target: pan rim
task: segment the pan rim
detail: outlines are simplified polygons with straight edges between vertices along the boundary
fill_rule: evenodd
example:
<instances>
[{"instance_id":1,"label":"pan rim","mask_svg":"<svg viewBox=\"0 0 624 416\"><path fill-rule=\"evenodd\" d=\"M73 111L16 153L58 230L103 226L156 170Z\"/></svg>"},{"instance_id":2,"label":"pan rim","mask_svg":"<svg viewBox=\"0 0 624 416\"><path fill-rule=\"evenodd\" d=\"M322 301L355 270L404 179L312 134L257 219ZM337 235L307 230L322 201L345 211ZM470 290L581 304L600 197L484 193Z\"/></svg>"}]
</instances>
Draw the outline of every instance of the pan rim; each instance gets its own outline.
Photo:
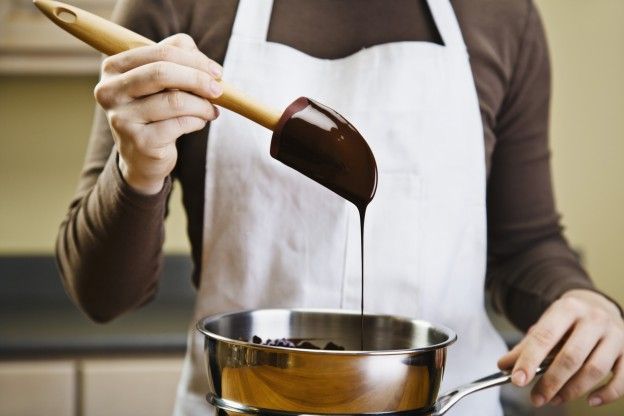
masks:
<instances>
[{"instance_id":1,"label":"pan rim","mask_svg":"<svg viewBox=\"0 0 624 416\"><path fill-rule=\"evenodd\" d=\"M319 350L263 345L229 338L204 329L206 325L230 316L256 312L313 313L325 313L361 316L359 311L340 309L306 308L262 308L258 309L247 309L210 315L199 319L195 325L197 330L205 336L219 341L271 352L288 352L293 353L360 356L400 355L427 352L445 348L457 341L457 333L446 326L424 320L414 319L398 315L384 314L364 314L364 316L389 317L418 325L432 328L447 335L447 339L441 342L417 348L382 350Z\"/></svg>"}]
</instances>

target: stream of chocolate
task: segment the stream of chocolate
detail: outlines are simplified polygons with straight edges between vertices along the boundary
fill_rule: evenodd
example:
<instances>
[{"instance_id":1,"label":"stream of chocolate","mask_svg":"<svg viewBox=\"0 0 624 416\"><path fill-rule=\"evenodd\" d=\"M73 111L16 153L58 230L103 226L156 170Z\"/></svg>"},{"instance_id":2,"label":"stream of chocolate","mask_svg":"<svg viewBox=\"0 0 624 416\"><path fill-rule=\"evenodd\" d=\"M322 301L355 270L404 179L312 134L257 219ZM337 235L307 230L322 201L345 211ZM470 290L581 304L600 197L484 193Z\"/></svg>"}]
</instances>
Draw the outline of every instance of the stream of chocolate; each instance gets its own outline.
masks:
<instances>
[{"instance_id":1,"label":"stream of chocolate","mask_svg":"<svg viewBox=\"0 0 624 416\"><path fill-rule=\"evenodd\" d=\"M271 146L271 155L275 158L338 194L355 205L358 210L360 218L361 272L361 310L360 325L361 350L364 350L364 227L366 208L374 197L377 185L377 166L372 151L363 137L346 119L332 109L302 96L294 102L286 109L274 131Z\"/></svg>"},{"instance_id":2,"label":"stream of chocolate","mask_svg":"<svg viewBox=\"0 0 624 416\"><path fill-rule=\"evenodd\" d=\"M364 351L364 226L365 218L366 206L358 207L360 218L360 234L361 256L361 303L360 324L361 325L360 332L360 349Z\"/></svg>"}]
</instances>

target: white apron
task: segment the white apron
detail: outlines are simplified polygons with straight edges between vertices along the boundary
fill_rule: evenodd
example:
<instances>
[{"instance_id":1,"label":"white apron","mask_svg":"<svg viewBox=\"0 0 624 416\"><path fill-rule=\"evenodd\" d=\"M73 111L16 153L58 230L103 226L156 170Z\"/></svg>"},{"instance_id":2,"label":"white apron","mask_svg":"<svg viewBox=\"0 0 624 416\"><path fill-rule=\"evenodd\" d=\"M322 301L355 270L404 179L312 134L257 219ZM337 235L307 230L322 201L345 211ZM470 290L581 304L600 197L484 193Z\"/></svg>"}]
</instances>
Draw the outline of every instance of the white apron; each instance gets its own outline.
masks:
<instances>
[{"instance_id":1,"label":"white apron","mask_svg":"<svg viewBox=\"0 0 624 416\"><path fill-rule=\"evenodd\" d=\"M302 94L334 108L357 127L372 148L379 170L378 191L366 215L365 248L365 312L397 314L431 321L453 328L458 334L458 342L450 347L442 391L496 371L496 359L507 350L491 325L484 310L484 282L486 255L485 172L484 140L477 97L466 48L449 0L429 0L430 9L445 46L424 42L400 42L373 46L342 59L328 60L314 58L285 45L265 41L272 8L272 0L240 0L224 65L224 78L247 93L281 110ZM194 317L189 334L189 345L176 405L176 415L210 415L215 411L206 402L207 387L202 335L194 330L195 321L206 315L251 308L299 307L360 309L359 227L357 209L338 196L269 156L271 132L227 110L210 126L207 155L202 273ZM448 415L500 416L499 390L491 389L462 400Z\"/></svg>"}]
</instances>

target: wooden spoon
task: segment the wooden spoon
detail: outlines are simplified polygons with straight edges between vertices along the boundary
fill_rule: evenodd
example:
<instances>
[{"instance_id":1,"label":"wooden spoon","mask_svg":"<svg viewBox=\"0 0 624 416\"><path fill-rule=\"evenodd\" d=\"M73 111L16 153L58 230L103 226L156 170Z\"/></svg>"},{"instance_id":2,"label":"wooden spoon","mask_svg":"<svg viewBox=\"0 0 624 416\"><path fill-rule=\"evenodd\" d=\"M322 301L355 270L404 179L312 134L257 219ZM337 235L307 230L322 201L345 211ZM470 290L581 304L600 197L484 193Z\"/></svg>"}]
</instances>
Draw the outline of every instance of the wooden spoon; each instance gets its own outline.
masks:
<instances>
[{"instance_id":1,"label":"wooden spoon","mask_svg":"<svg viewBox=\"0 0 624 416\"><path fill-rule=\"evenodd\" d=\"M374 196L377 184L377 171L375 159L367 143L358 131L343 117L332 109L305 97L300 97L288 106L283 113L271 109L246 96L221 80L223 94L211 102L235 112L273 131L270 150L271 156L335 192L356 205L361 213ZM134 48L154 44L154 42L121 26L76 7L52 0L33 0L34 4L49 18L60 27L105 54L112 55Z\"/></svg>"},{"instance_id":2,"label":"wooden spoon","mask_svg":"<svg viewBox=\"0 0 624 416\"><path fill-rule=\"evenodd\" d=\"M155 44L155 42L121 26L84 10L61 2L49 0L34 0L33 3L51 20L60 27L79 39L105 54L113 55L133 48ZM235 112L273 131L279 120L281 113L261 104L237 90L223 81L219 81L223 88L223 94L211 102Z\"/></svg>"}]
</instances>

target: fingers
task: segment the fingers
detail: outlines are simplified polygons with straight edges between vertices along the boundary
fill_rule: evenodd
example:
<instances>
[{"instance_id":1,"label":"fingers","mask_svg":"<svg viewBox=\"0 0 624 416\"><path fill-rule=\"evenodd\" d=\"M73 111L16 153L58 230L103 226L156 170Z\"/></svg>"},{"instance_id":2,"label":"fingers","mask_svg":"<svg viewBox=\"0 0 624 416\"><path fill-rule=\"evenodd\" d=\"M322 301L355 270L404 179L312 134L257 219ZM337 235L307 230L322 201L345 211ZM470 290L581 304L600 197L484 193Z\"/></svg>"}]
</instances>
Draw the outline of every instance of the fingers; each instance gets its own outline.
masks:
<instances>
[{"instance_id":1,"label":"fingers","mask_svg":"<svg viewBox=\"0 0 624 416\"><path fill-rule=\"evenodd\" d=\"M153 94L168 89L176 89L186 91L207 99L217 98L222 92L222 86L206 73L186 66L171 62L154 62L133 69L120 76L114 77L106 82L100 82L95 92L98 102L106 109L129 102L136 98Z\"/></svg>"},{"instance_id":2,"label":"fingers","mask_svg":"<svg viewBox=\"0 0 624 416\"><path fill-rule=\"evenodd\" d=\"M151 194L161 189L163 179L171 172L177 159L176 139L182 135L201 129L210 121L218 117L218 110L207 100L219 97L223 92L221 83L216 80L221 78L222 68L200 52L190 36L181 34L170 37L157 44L133 49L108 58L104 61L101 79L94 91L96 100L105 109L119 154L120 168L125 179L132 187L142 193Z\"/></svg>"},{"instance_id":3,"label":"fingers","mask_svg":"<svg viewBox=\"0 0 624 416\"><path fill-rule=\"evenodd\" d=\"M610 403L618 399L624 395L624 359L620 355L613 369L614 374L611 380L607 384L593 392L589 397L588 401L590 406L601 406L599 405Z\"/></svg>"},{"instance_id":4,"label":"fingers","mask_svg":"<svg viewBox=\"0 0 624 416\"><path fill-rule=\"evenodd\" d=\"M615 336L608 337L602 340L591 354L583 366L565 385L557 394L557 398L556 402L566 402L579 398L607 377L614 365L620 353L621 344Z\"/></svg>"},{"instance_id":5,"label":"fingers","mask_svg":"<svg viewBox=\"0 0 624 416\"><path fill-rule=\"evenodd\" d=\"M532 393L532 401L538 407L550 401L554 405L581 397L601 382L613 370L614 376L606 385L594 391L589 397L590 405L594 406L611 402L622 396L624 392L624 324L618 310L601 296L591 292L578 290L570 292L554 303L531 329L525 338L515 347L498 361L502 370L513 366L512 383L521 386L528 384L534 376L537 367L551 351L558 351L548 370L536 384Z\"/></svg>"},{"instance_id":6,"label":"fingers","mask_svg":"<svg viewBox=\"0 0 624 416\"><path fill-rule=\"evenodd\" d=\"M216 81L221 79L222 71L221 66L211 60L198 50L193 40L187 35L180 34L167 38L158 44L132 49L110 57L104 60L102 78L96 87L94 92L97 101L106 109L130 102L134 99L159 92L168 89L177 89L187 91L208 99L216 98L222 94L222 86Z\"/></svg>"},{"instance_id":7,"label":"fingers","mask_svg":"<svg viewBox=\"0 0 624 416\"><path fill-rule=\"evenodd\" d=\"M599 322L587 320L582 320L577 324L569 337L555 357L549 368L537 383L533 389L531 397L533 402L536 406L540 406L550 401L569 380L579 371L594 348L603 336L607 321ZM600 381L595 379L594 383Z\"/></svg>"},{"instance_id":8,"label":"fingers","mask_svg":"<svg viewBox=\"0 0 624 416\"><path fill-rule=\"evenodd\" d=\"M497 363L498 367L502 370L508 370L512 369L518 358L526 341L526 336L509 351L499 359ZM535 326L531 326L527 332L530 332ZM512 380L515 384L519 385L520 384Z\"/></svg>"},{"instance_id":9,"label":"fingers","mask_svg":"<svg viewBox=\"0 0 624 416\"><path fill-rule=\"evenodd\" d=\"M511 369L514 364L517 360L519 355L522 350L523 341L517 344L506 354L499 359L497 363L498 367L502 370L506 370Z\"/></svg>"},{"instance_id":10,"label":"fingers","mask_svg":"<svg viewBox=\"0 0 624 416\"><path fill-rule=\"evenodd\" d=\"M154 137L159 134L161 134L167 137L172 137L177 138L183 135L202 129L206 124L206 120L197 117L189 116L183 116L152 123L145 126L145 135Z\"/></svg>"},{"instance_id":11,"label":"fingers","mask_svg":"<svg viewBox=\"0 0 624 416\"><path fill-rule=\"evenodd\" d=\"M512 381L519 386L524 386L532 381L535 375L536 370L541 363L564 336L577 319L578 315L578 303L573 299L560 299L551 306L529 332L523 341L521 348L522 350L517 359L512 372Z\"/></svg>"},{"instance_id":12,"label":"fingers","mask_svg":"<svg viewBox=\"0 0 624 416\"><path fill-rule=\"evenodd\" d=\"M202 129L206 124L206 119L190 116L183 116L144 125L136 123L127 123L118 129L123 134L131 136L132 140L122 140L115 143L128 166L128 170L136 177L146 178L153 176L160 178L163 174L162 170L170 171L175 163L176 153L175 140L182 135Z\"/></svg>"},{"instance_id":13,"label":"fingers","mask_svg":"<svg viewBox=\"0 0 624 416\"><path fill-rule=\"evenodd\" d=\"M218 113L216 107L207 100L186 92L178 90L171 90L132 101L119 109L119 113L124 115L129 122L141 123L145 124L162 120L184 116L191 116L200 118L206 121L211 121L215 119Z\"/></svg>"},{"instance_id":14,"label":"fingers","mask_svg":"<svg viewBox=\"0 0 624 416\"><path fill-rule=\"evenodd\" d=\"M191 36L185 33L179 33L168 37L159 43L166 44L170 44L184 49L191 50L198 50L195 42Z\"/></svg>"},{"instance_id":15,"label":"fingers","mask_svg":"<svg viewBox=\"0 0 624 416\"><path fill-rule=\"evenodd\" d=\"M112 56L105 59L102 65L102 72L110 74L120 74L143 65L155 62L172 62L208 73L217 79L221 79L222 69L220 65L210 59L196 48L193 42L193 49L180 47L178 43L173 43L169 40L176 38L174 36L154 45L147 46L129 50Z\"/></svg>"},{"instance_id":16,"label":"fingers","mask_svg":"<svg viewBox=\"0 0 624 416\"><path fill-rule=\"evenodd\" d=\"M181 91L168 91L130 102L126 105L108 113L112 128L121 135L127 143L126 149L131 148L137 150L141 153L150 154L150 148L159 149L171 144L182 134L203 128L206 122L214 120L219 114L218 109L206 100L189 93ZM178 120L172 124L178 128L159 129L162 125L157 123L170 119ZM197 119L189 122L189 118ZM142 139L146 137L150 139Z\"/></svg>"},{"instance_id":17,"label":"fingers","mask_svg":"<svg viewBox=\"0 0 624 416\"><path fill-rule=\"evenodd\" d=\"M151 150L156 150L160 155L160 150L174 143L183 134L198 130L204 127L207 122L216 119L219 114L218 109L207 101L191 94L178 91L171 91L164 93L157 94L130 103L118 111L111 111L109 117L112 128L124 139L120 142L122 154L126 150L132 151L134 158L127 157L130 163L141 154L145 155L152 159L157 159L161 157L153 157ZM162 123L171 119L173 123Z\"/></svg>"}]
</instances>

